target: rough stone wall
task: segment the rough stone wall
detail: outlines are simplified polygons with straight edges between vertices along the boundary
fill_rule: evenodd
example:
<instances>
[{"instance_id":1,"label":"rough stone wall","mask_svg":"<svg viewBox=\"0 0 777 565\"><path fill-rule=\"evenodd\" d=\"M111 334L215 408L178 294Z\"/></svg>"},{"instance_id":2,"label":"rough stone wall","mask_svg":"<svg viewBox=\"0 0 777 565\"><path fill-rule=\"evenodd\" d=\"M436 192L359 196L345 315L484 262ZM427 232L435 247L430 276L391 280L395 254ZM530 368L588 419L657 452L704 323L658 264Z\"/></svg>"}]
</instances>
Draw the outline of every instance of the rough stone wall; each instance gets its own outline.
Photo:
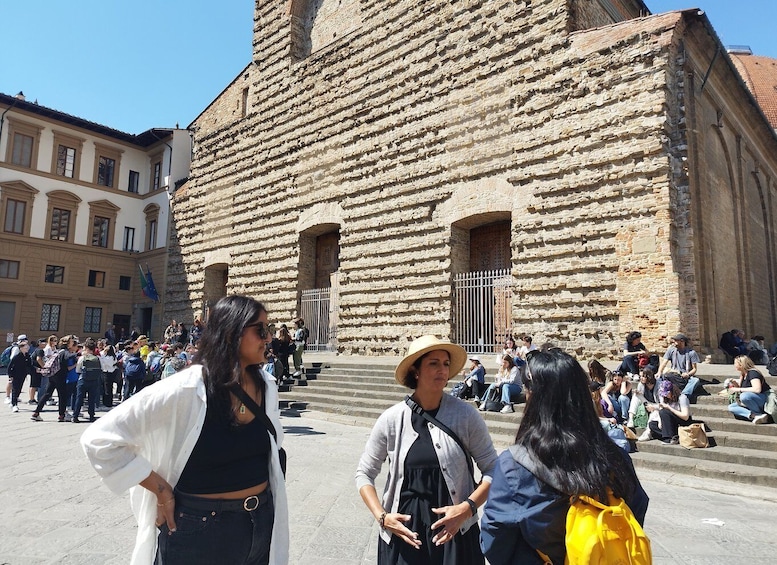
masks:
<instances>
[{"instance_id":1,"label":"rough stone wall","mask_svg":"<svg viewBox=\"0 0 777 565\"><path fill-rule=\"evenodd\" d=\"M348 38L300 60L300 29L293 13L305 4L261 1L255 7L254 62L197 121L196 150L190 182L175 201L175 225L182 256L175 272L190 301L202 303L207 265L229 264L228 291L249 293L269 303L272 320L288 321L298 312L299 270L309 271L315 235L340 226L339 317L338 342L345 353L394 353L404 350L409 339L422 333L451 334L451 274L466 269L467 229L510 217L513 232L514 328L533 334L538 342L552 340L585 356L616 354L627 330L641 328L650 347L681 325L681 317L692 319L693 309L680 304L683 293L691 294L698 261L690 237L688 180L681 164L686 153L680 14L668 14L571 34L567 0L362 1L361 24ZM234 115L231 100L249 83L250 100L245 119ZM216 219L210 206L222 211Z\"/></svg>"},{"instance_id":2,"label":"rough stone wall","mask_svg":"<svg viewBox=\"0 0 777 565\"><path fill-rule=\"evenodd\" d=\"M519 297L514 309L516 325L545 339L555 339L582 351L614 351L621 338L618 304L620 257L632 254L623 227L638 238L658 238L653 218L655 186L666 182L667 167L659 136L663 123L661 43L626 37L613 55L604 43L593 54L569 48L567 2L474 1L464 2L363 2L363 26L348 42L297 63L283 53L293 52L289 20L266 2L258 2L255 44L257 66L250 70L253 93L247 119L214 128L216 105L198 120L197 149L187 198L176 203L177 226L186 240L187 281L196 300L201 282L199 258L216 245L199 223L210 203L232 190L229 285L230 290L265 296L278 320L289 319L297 309L296 275L300 236L292 227L300 213L314 203L339 202L342 208L339 342L346 352L391 352L403 349L409 337L427 332L450 335L451 227L436 211L461 184L499 179L512 185L515 272ZM668 250L657 242L655 252L633 260L634 278L649 277L658 254L668 259ZM668 309L662 296L657 307ZM494 197L483 191L480 200Z\"/></svg>"},{"instance_id":3,"label":"rough stone wall","mask_svg":"<svg viewBox=\"0 0 777 565\"><path fill-rule=\"evenodd\" d=\"M570 30L583 30L606 26L625 20L635 18L646 15L644 3L639 0L605 0L613 10L619 14L615 17L606 10L601 0L568 0L570 16Z\"/></svg>"}]
</instances>

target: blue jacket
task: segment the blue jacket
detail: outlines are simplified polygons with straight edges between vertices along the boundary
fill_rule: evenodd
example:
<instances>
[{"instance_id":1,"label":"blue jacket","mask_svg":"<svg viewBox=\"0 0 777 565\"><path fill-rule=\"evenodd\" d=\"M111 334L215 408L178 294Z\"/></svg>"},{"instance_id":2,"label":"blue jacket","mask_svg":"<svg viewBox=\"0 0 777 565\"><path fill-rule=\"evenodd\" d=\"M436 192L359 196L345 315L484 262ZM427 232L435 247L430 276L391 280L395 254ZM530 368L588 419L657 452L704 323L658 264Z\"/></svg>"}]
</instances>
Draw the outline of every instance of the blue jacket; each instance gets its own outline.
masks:
<instances>
[{"instance_id":1,"label":"blue jacket","mask_svg":"<svg viewBox=\"0 0 777 565\"><path fill-rule=\"evenodd\" d=\"M547 485L514 460L510 451L505 449L500 455L493 473L493 479L481 522L481 549L491 565L543 565L536 551L535 547L549 556L553 563L565 563L565 525L569 504L569 497ZM648 496L637 481L637 488L625 499L638 521L643 524L648 504Z\"/></svg>"}]
</instances>

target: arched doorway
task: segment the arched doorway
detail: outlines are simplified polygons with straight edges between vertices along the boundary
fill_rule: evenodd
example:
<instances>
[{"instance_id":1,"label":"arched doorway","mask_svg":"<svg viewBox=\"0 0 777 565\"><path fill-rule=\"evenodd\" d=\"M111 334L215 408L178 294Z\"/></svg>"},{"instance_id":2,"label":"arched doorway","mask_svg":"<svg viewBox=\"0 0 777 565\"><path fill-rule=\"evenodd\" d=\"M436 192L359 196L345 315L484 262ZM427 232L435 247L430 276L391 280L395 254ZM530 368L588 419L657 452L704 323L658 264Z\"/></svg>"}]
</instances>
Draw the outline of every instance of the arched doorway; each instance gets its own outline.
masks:
<instances>
[{"instance_id":1,"label":"arched doorway","mask_svg":"<svg viewBox=\"0 0 777 565\"><path fill-rule=\"evenodd\" d=\"M306 348L313 351L330 351L336 349L339 303L338 283L339 259L339 224L320 224L300 233L300 266L299 270L300 302L299 311L310 333Z\"/></svg>"},{"instance_id":2,"label":"arched doorway","mask_svg":"<svg viewBox=\"0 0 777 565\"><path fill-rule=\"evenodd\" d=\"M205 267L204 274L203 305L203 320L207 321L209 310L219 299L227 295L228 271L228 265L225 263L216 263Z\"/></svg>"},{"instance_id":3,"label":"arched doorway","mask_svg":"<svg viewBox=\"0 0 777 565\"><path fill-rule=\"evenodd\" d=\"M454 341L472 353L491 353L500 351L506 335L512 333L512 297L511 224L509 213L500 217L492 214L468 218L452 226L453 253L458 259L455 266L459 272L454 272L453 291L453 325Z\"/></svg>"}]
</instances>

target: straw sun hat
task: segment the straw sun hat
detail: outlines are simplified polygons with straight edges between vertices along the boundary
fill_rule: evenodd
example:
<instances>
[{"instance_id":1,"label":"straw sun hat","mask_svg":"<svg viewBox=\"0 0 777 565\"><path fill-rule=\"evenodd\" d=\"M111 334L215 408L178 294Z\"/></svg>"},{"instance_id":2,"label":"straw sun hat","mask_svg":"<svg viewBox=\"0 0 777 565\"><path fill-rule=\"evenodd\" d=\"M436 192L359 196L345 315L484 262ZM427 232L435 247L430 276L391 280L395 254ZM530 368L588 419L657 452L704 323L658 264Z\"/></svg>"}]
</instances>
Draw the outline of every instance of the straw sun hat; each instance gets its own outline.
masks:
<instances>
[{"instance_id":1,"label":"straw sun hat","mask_svg":"<svg viewBox=\"0 0 777 565\"><path fill-rule=\"evenodd\" d=\"M421 357L425 354L432 351L441 350L447 351L450 356L450 375L451 377L457 374L462 370L466 363L468 356L465 350L460 346L432 335L425 335L416 339L411 343L405 356L399 364L395 371L395 378L399 384L406 386L405 381L409 368Z\"/></svg>"}]
</instances>

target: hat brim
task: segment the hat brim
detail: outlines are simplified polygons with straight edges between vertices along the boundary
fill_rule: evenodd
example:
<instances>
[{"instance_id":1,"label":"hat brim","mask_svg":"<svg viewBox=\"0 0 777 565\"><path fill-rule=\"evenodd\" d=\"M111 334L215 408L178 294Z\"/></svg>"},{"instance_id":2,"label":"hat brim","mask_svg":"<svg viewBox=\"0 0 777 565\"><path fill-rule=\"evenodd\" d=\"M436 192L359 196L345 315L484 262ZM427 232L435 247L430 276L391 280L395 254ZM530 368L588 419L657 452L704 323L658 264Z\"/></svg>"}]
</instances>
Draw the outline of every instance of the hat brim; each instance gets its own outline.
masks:
<instances>
[{"instance_id":1,"label":"hat brim","mask_svg":"<svg viewBox=\"0 0 777 565\"><path fill-rule=\"evenodd\" d=\"M468 355L463 347L453 343L437 340L419 349L407 354L398 365L395 371L395 379L401 385L406 386L405 381L408 371L413 364L421 357L427 353L434 351L441 350L448 352L450 359L449 379L460 372L464 367L468 359Z\"/></svg>"}]
</instances>

